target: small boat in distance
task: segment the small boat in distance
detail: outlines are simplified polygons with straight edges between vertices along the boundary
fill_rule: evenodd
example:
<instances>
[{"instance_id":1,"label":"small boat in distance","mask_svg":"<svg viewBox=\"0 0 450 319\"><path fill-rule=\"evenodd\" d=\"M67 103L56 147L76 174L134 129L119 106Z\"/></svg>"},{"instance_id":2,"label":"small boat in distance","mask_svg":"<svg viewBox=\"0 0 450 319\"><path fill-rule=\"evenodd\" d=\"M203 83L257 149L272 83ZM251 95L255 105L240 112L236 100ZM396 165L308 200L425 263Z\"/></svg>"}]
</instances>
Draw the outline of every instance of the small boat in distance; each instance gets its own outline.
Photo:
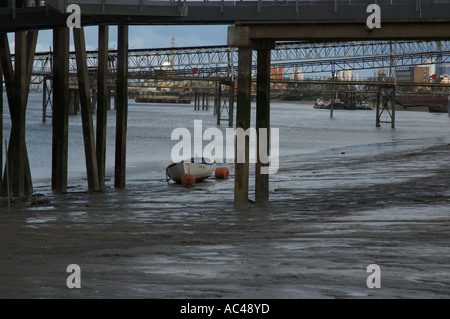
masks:
<instances>
[{"instance_id":1,"label":"small boat in distance","mask_svg":"<svg viewBox=\"0 0 450 319\"><path fill-rule=\"evenodd\" d=\"M203 158L191 158L190 160L186 160L176 163L169 165L166 169L166 178L168 182L171 179L178 183L181 183L182 177L186 174L192 174L195 178L196 182L202 181L206 179L212 175L216 167L216 164L214 160L207 159Z\"/></svg>"},{"instance_id":2,"label":"small boat in distance","mask_svg":"<svg viewBox=\"0 0 450 319\"><path fill-rule=\"evenodd\" d=\"M318 98L314 103L313 107L316 108L324 108L326 107L325 103L324 103L322 98Z\"/></svg>"},{"instance_id":3,"label":"small boat in distance","mask_svg":"<svg viewBox=\"0 0 450 319\"><path fill-rule=\"evenodd\" d=\"M136 97L135 100L136 103L161 103L180 104L189 104L191 103L191 99L186 97L170 96L148 96L146 97Z\"/></svg>"},{"instance_id":4,"label":"small boat in distance","mask_svg":"<svg viewBox=\"0 0 450 319\"><path fill-rule=\"evenodd\" d=\"M313 107L317 109L331 109L332 103L333 105L333 109L338 110L336 109L342 110L349 109L345 103L344 103L339 99L335 99L327 104L324 103L322 99L318 98L314 103Z\"/></svg>"}]
</instances>

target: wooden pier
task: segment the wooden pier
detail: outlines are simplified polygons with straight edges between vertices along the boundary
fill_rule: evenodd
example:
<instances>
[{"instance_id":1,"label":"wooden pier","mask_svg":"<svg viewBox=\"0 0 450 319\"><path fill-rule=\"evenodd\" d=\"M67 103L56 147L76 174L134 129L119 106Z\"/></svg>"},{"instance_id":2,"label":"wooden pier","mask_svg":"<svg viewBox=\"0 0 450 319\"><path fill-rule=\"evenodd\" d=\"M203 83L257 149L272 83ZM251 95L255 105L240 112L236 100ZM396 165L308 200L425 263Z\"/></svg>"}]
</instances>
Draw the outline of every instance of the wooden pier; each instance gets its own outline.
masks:
<instances>
[{"instance_id":1,"label":"wooden pier","mask_svg":"<svg viewBox=\"0 0 450 319\"><path fill-rule=\"evenodd\" d=\"M97 132L94 131L91 87L93 87L86 61L86 49L83 28L73 28L77 66L78 90L82 120L88 188L91 192L100 191L104 188L105 172L105 150L107 95L109 90L107 78L108 54L108 24L118 25L116 104L116 139L114 185L118 189L126 186L126 148L128 101L128 25L145 24L186 24L199 23L234 24L228 27L228 45L238 48L238 61L236 107L236 129L246 130L251 127L250 116L253 50L257 52L257 83L256 114L257 140L259 140L259 129L270 129L270 55L276 41L314 41L319 42L361 40L443 40L450 39L448 10L450 3L437 4L433 1L381 4L384 14L382 28L368 30L364 22L367 17L364 5L340 4L339 9L332 2L322 1L301 8L301 16L297 2L293 2L281 5L278 1L257 1L219 2L215 5L207 5L202 1L182 2L169 1L163 6L141 1L139 7L126 1L116 1L114 5L82 2L83 25L99 25L99 66L97 71ZM52 116L53 135L52 144L52 189L61 194L67 191L68 148L68 118L70 106L69 59L69 30L66 23L66 1L49 0L46 6L27 6L24 1L1 3L0 44L0 57L11 119L11 131L8 149L8 178L2 177L1 194L22 197L33 195L33 187L27 151L25 119L30 81L39 29L53 29L54 53L53 59ZM245 136L245 163L235 163L235 209L247 209L249 200L249 137ZM269 202L269 176L256 171L255 202L257 206L266 206ZM229 125L233 125L234 92L229 95ZM14 65L8 38L8 32L15 32ZM377 105L387 110L389 103L381 99L381 93ZM219 123L222 119L220 103L215 107ZM261 168L264 163L258 162L257 167ZM395 117L391 117L394 128ZM440 10L430 10L439 6Z\"/></svg>"}]
</instances>

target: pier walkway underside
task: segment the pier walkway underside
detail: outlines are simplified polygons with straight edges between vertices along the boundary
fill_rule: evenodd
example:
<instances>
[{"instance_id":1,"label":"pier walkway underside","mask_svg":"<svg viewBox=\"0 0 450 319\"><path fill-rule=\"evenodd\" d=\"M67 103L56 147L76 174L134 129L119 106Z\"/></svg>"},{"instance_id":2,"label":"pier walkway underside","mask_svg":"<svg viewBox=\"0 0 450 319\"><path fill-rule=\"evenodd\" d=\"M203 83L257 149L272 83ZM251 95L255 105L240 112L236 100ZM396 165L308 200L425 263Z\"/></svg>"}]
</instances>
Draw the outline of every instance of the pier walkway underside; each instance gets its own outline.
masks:
<instances>
[{"instance_id":1,"label":"pier walkway underside","mask_svg":"<svg viewBox=\"0 0 450 319\"><path fill-rule=\"evenodd\" d=\"M253 51L257 51L257 89L256 132L261 128L270 128L270 57L276 41L301 41L410 40L450 40L450 1L378 1L381 12L381 28L368 28L366 22L369 15L367 8L371 1L189 1L114 1L113 5L105 1L67 1L51 0L44 6L20 8L0 5L0 57L7 91L12 123L8 160L10 164L8 178L4 178L1 192L6 193L7 180L11 181L10 195L25 196L33 193L25 140L25 116L28 92L37 38L37 29L54 29L54 50L53 75L55 84L53 118L54 126L52 188L61 193L67 191L67 161L69 30L66 25L68 4L80 4L83 26L99 25L99 49L97 137L94 132L89 96L89 80L83 27L73 29L82 114L89 191L101 190L104 184L105 124L108 53L108 25L118 25L117 66L116 157L114 186L118 188L125 187L127 109L128 39L128 25L175 24L228 24L228 46L238 47L238 56L236 128L250 128L250 113ZM234 205L236 209L248 209L249 169L249 141L246 137L245 163L235 163L235 182ZM266 206L269 202L269 175L261 173L261 168L268 165L258 160L256 164L255 205ZM13 67L7 32L15 32L15 62Z\"/></svg>"}]
</instances>

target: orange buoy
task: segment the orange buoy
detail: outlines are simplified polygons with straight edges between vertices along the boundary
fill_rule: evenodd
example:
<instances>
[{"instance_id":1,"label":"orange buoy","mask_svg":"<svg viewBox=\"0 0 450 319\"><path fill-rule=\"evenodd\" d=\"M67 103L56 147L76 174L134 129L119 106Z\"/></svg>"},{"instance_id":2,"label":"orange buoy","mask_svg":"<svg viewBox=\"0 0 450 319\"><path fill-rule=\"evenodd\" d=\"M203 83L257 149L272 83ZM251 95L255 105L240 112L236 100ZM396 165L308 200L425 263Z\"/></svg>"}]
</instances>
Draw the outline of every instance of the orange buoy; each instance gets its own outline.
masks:
<instances>
[{"instance_id":1,"label":"orange buoy","mask_svg":"<svg viewBox=\"0 0 450 319\"><path fill-rule=\"evenodd\" d=\"M187 174L189 173L183 175L181 181L183 185L183 186L187 187L191 187L195 185L195 181L196 181L195 177L191 174Z\"/></svg>"},{"instance_id":2,"label":"orange buoy","mask_svg":"<svg viewBox=\"0 0 450 319\"><path fill-rule=\"evenodd\" d=\"M223 179L227 179L229 175L229 171L227 167L217 167L215 170L215 177L218 178Z\"/></svg>"}]
</instances>

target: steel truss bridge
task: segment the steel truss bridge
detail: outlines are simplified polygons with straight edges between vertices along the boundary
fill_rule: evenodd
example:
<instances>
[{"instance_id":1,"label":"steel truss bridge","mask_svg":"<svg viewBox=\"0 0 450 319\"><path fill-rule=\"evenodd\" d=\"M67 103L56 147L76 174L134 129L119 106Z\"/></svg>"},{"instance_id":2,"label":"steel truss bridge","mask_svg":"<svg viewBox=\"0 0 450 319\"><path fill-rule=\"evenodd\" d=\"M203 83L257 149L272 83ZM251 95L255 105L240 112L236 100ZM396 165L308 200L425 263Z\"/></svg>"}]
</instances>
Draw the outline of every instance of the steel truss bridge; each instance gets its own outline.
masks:
<instances>
[{"instance_id":1,"label":"steel truss bridge","mask_svg":"<svg viewBox=\"0 0 450 319\"><path fill-rule=\"evenodd\" d=\"M233 24L237 21L303 21L307 22L334 21L364 21L367 17L366 7L370 4L376 3L381 7L384 21L421 19L443 20L448 19L450 0L150 0L50 0L44 1L12 0L0 1L0 31L8 32L28 29L32 26L37 29L42 29L65 26L67 16L66 9L69 4L79 4L82 10L84 26L104 24L155 25L176 24ZM434 10L435 6L439 6L439 10Z\"/></svg>"},{"instance_id":2,"label":"steel truss bridge","mask_svg":"<svg viewBox=\"0 0 450 319\"><path fill-rule=\"evenodd\" d=\"M404 67L437 63L450 63L450 41L356 41L352 42L333 42L325 43L303 42L278 42L271 54L272 68L283 68L282 78L278 77L273 80L279 82L297 80L300 73L309 74L336 74L341 70L388 69L394 65L398 68ZM133 49L129 51L128 64L130 85L140 86L145 81L171 80L178 81L228 81L233 80L237 73L237 66L238 52L237 48L225 46L207 46L199 47L165 48L161 49ZM49 51L35 54L33 67L34 83L40 83L43 77L50 77L52 73L53 54ZM87 63L89 70L96 71L98 66L98 51L88 51L87 56ZM117 51L112 49L109 53L109 70L112 77L117 69ZM75 79L77 67L73 51L70 55L69 65L70 71ZM256 61L256 51L254 51L254 61ZM253 68L256 74L256 64Z\"/></svg>"}]
</instances>

